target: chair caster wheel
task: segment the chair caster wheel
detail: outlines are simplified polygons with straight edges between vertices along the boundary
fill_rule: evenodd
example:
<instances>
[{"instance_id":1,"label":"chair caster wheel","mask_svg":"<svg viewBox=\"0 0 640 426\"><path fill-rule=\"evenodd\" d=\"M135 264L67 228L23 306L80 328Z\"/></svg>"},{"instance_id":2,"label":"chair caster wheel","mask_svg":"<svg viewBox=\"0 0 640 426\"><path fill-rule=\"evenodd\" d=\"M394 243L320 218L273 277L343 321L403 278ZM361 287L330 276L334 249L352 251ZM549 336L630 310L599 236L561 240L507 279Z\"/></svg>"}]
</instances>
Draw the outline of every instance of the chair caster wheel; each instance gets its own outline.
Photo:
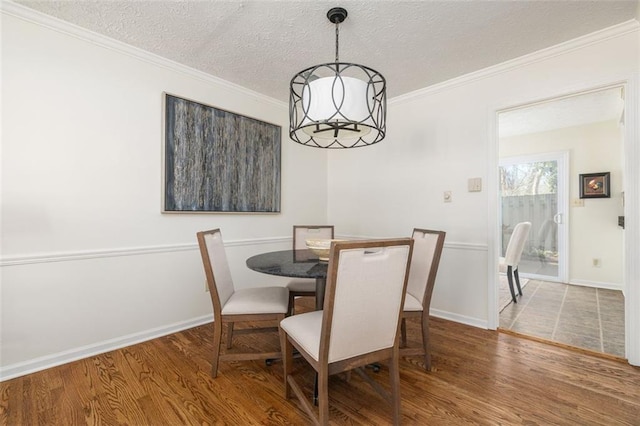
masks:
<instances>
[{"instance_id":1,"label":"chair caster wheel","mask_svg":"<svg viewBox=\"0 0 640 426\"><path fill-rule=\"evenodd\" d=\"M379 373L381 369L381 368L380 364L376 363L372 363L374 364L368 364L367 367L373 369L371 370L375 373Z\"/></svg>"}]
</instances>

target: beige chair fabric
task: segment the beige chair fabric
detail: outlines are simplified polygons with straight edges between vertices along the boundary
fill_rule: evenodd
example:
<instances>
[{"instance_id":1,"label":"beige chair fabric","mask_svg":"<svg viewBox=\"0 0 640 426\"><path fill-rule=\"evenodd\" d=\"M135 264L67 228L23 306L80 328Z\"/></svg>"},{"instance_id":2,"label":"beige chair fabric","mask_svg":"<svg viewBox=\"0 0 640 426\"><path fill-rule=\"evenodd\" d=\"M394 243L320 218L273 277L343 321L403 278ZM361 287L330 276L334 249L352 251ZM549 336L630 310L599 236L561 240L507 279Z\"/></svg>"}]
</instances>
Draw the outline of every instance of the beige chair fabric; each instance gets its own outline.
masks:
<instances>
[{"instance_id":1,"label":"beige chair fabric","mask_svg":"<svg viewBox=\"0 0 640 426\"><path fill-rule=\"evenodd\" d=\"M221 353L223 324L227 324L227 349L231 348L233 335L261 331L268 329L277 330L276 324L285 317L288 310L288 289L284 287L259 287L240 289L235 288L228 263L220 230L214 230L198 232L197 237L213 307L214 319L214 354L212 364L212 378L217 376L219 361L281 358L281 352L246 353ZM234 322L270 322L272 327L250 328L234 330Z\"/></svg>"},{"instance_id":2,"label":"beige chair fabric","mask_svg":"<svg viewBox=\"0 0 640 426\"><path fill-rule=\"evenodd\" d=\"M401 356L423 356L426 370L431 370L431 360L429 324L429 312L432 295L446 234L446 232L414 228L412 235L414 246L409 275L408 284L401 327ZM420 318L422 334L422 347L407 347L406 326L406 318Z\"/></svg>"},{"instance_id":3,"label":"beige chair fabric","mask_svg":"<svg viewBox=\"0 0 640 426\"><path fill-rule=\"evenodd\" d=\"M309 416L318 424L328 424L328 376L334 374L354 369L379 392L382 388L360 368L376 361L389 361L392 393L380 392L392 404L394 424L398 424L400 417L399 375L398 369L400 320L408 276L408 269L413 243L410 238L396 240L334 242L331 249L323 310L291 316L280 322L281 343L284 359L285 392L287 399L293 389ZM293 346L297 349L303 357L318 372L318 417L309 401L292 375Z\"/></svg>"},{"instance_id":4,"label":"beige chair fabric","mask_svg":"<svg viewBox=\"0 0 640 426\"><path fill-rule=\"evenodd\" d=\"M328 225L295 225L293 228L293 250L307 249L306 242L307 239L334 239L334 226Z\"/></svg>"},{"instance_id":5,"label":"beige chair fabric","mask_svg":"<svg viewBox=\"0 0 640 426\"><path fill-rule=\"evenodd\" d=\"M306 242L307 239L334 239L334 226L328 225L295 225L293 228L293 250L302 250L307 249ZM295 310L295 297L315 296L316 286L315 280L311 279L295 279L288 282L287 287L289 291L290 314L293 314Z\"/></svg>"},{"instance_id":6,"label":"beige chair fabric","mask_svg":"<svg viewBox=\"0 0 640 426\"><path fill-rule=\"evenodd\" d=\"M531 222L521 222L516 225L511 236L505 252L505 257L500 257L499 262L499 272L506 273L513 302L517 303L516 295L513 284L514 278L516 283L519 296L523 295L520 283L518 266L521 259L525 244L528 239L531 226Z\"/></svg>"}]
</instances>

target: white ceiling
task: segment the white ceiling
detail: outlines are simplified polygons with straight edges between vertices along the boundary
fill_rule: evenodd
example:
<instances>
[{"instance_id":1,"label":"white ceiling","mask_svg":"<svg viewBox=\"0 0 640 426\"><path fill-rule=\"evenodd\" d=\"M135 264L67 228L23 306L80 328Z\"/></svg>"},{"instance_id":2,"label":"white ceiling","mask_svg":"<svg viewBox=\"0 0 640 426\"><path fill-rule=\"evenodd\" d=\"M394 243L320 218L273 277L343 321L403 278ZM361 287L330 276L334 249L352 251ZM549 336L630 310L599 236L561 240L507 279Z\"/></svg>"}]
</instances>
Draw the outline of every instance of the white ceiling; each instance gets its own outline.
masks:
<instances>
[{"instance_id":1,"label":"white ceiling","mask_svg":"<svg viewBox=\"0 0 640 426\"><path fill-rule=\"evenodd\" d=\"M519 135L543 132L557 129L613 120L621 120L624 108L624 95L621 87L617 87L545 102L508 111L499 114L499 131L500 137L509 137Z\"/></svg>"},{"instance_id":2,"label":"white ceiling","mask_svg":"<svg viewBox=\"0 0 640 426\"><path fill-rule=\"evenodd\" d=\"M16 0L21 4L277 99L288 102L288 83L294 74L310 66L335 60L335 28L326 17L327 10L335 6L345 7L350 15L340 27L340 61L359 63L374 68L386 77L390 98L419 89L573 39L586 34L636 18L638 0L544 0L404 1L300 0L296 1L164 0L130 1L106 0L54 0L48 1Z\"/></svg>"}]
</instances>

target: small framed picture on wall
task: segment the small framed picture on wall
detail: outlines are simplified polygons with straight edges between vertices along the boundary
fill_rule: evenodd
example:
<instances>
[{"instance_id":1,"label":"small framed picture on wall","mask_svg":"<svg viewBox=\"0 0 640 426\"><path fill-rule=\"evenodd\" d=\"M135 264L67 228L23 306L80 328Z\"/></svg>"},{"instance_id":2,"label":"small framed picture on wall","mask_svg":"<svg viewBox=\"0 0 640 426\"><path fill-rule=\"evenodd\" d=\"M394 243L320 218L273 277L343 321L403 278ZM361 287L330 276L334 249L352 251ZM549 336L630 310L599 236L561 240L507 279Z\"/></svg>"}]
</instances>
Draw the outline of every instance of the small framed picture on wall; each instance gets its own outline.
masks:
<instances>
[{"instance_id":1,"label":"small framed picture on wall","mask_svg":"<svg viewBox=\"0 0 640 426\"><path fill-rule=\"evenodd\" d=\"M598 173L579 174L580 199L589 198L610 198L610 172L602 172Z\"/></svg>"}]
</instances>

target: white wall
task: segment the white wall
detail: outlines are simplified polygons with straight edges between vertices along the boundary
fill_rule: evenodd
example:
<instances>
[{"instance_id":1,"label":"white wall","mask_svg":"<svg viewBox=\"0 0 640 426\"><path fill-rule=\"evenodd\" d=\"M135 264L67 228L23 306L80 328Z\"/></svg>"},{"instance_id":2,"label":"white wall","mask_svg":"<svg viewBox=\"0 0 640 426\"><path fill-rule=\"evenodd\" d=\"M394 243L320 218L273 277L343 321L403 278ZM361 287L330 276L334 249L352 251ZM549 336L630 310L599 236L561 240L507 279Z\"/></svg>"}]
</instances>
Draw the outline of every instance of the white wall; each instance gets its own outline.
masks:
<instances>
[{"instance_id":1,"label":"white wall","mask_svg":"<svg viewBox=\"0 0 640 426\"><path fill-rule=\"evenodd\" d=\"M195 237L196 231L221 227L237 285L286 282L247 270L244 261L253 253L289 247L294 223L326 223L326 153L294 144L288 137L288 105L118 44L106 45L67 34L2 13L2 173L1 364L3 378L211 320L212 311ZM282 126L282 197L281 214L161 214L162 92L167 92ZM65 25L44 19L54 27L64 29Z\"/></svg>"},{"instance_id":2,"label":"white wall","mask_svg":"<svg viewBox=\"0 0 640 426\"><path fill-rule=\"evenodd\" d=\"M248 271L243 262L252 254L288 246L293 223L334 223L339 236L407 236L415 226L447 230L447 240L432 306L435 314L478 326L487 326L488 251L493 236L488 230L488 192L466 193L468 177L483 177L484 184L488 175L490 114L496 105L510 105L564 92L597 80L619 79L637 71L638 30L532 62L467 77L390 101L387 139L374 147L328 153L296 145L287 139L287 106L221 81L99 37L65 34L66 26L48 18L37 17L37 24L21 18L20 13L7 13L4 4L2 20L2 189L1 327L0 378L11 377L205 322L212 316L195 241L195 231L222 227L234 276L240 286L250 280L279 284L284 281ZM168 92L283 126L282 177L282 213L267 215L210 214L196 215L160 215L161 181L161 92ZM453 190L453 203L443 204L442 191Z\"/></svg>"},{"instance_id":3,"label":"white wall","mask_svg":"<svg viewBox=\"0 0 640 426\"><path fill-rule=\"evenodd\" d=\"M488 291L490 278L494 272L489 270L487 249L495 249L495 218L489 218L491 192L487 190L488 178L497 174L488 167L493 163L497 167L497 140L491 140L496 129L494 112L505 107L523 104L630 78L634 79L638 71L638 32L636 22L632 31L624 31L581 40L496 67L395 99L390 104L388 114L388 136L383 142L369 149L349 152L331 152L329 160L329 221L341 228L349 228L356 234L383 236L408 235L415 226L447 231L445 248L432 302L432 313L474 324L488 325L494 312L489 313ZM467 178L482 177L484 185L482 192L467 192ZM443 203L443 191L453 191L453 202ZM636 323L640 317L640 312L633 310Z\"/></svg>"},{"instance_id":4,"label":"white wall","mask_svg":"<svg viewBox=\"0 0 640 426\"><path fill-rule=\"evenodd\" d=\"M513 157L546 152L569 151L569 200L579 200L579 174L608 171L611 173L611 198L593 199L583 199L583 206L575 206L571 202L568 218L569 228L569 282L586 285L622 289L623 277L623 230L617 226L617 217L623 215L622 193L623 189L623 163L620 154L623 150L621 130L617 120L601 122L505 138L500 138L500 157ZM600 259L602 263L597 267L591 262L594 258Z\"/></svg>"}]
</instances>

